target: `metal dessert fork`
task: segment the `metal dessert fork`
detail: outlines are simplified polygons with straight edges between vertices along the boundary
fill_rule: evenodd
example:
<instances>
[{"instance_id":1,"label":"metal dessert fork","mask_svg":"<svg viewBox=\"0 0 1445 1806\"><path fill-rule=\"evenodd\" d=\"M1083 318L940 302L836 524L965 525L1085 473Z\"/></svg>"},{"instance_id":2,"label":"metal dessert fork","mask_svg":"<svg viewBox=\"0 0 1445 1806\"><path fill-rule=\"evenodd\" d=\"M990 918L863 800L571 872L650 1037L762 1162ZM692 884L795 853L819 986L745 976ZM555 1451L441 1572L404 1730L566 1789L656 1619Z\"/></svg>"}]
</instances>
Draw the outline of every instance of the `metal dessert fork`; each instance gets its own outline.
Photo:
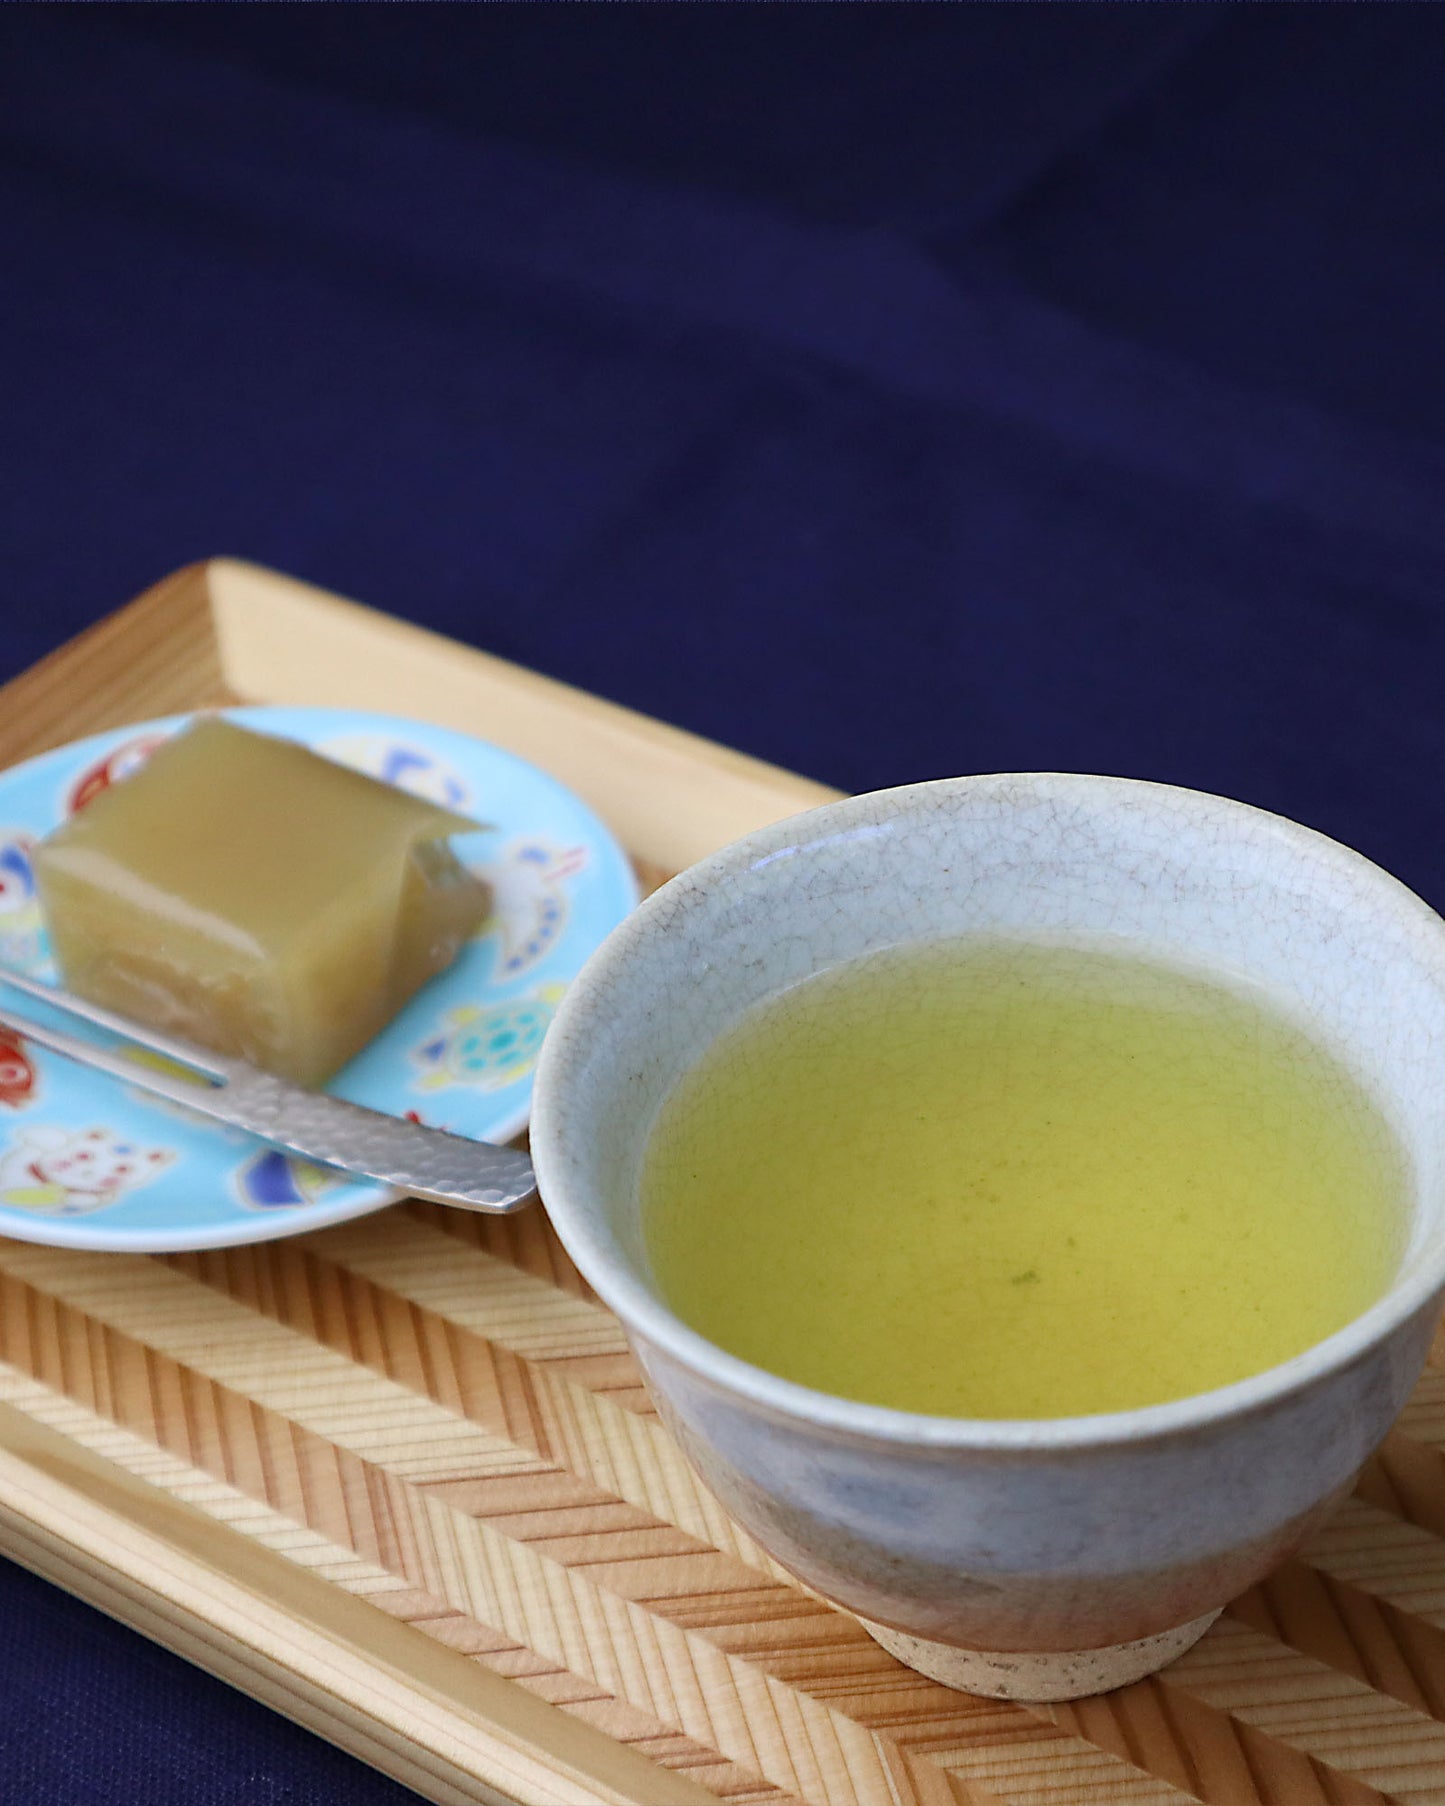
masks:
<instances>
[{"instance_id":1,"label":"metal dessert fork","mask_svg":"<svg viewBox=\"0 0 1445 1806\"><path fill-rule=\"evenodd\" d=\"M185 1074L140 1061L0 1005L0 1026L38 1045L206 1117L239 1128L298 1156L391 1186L411 1196L478 1212L503 1213L518 1209L533 1195L535 1183L530 1159L521 1152L430 1127L298 1086L243 1062L134 1021L14 971L0 970L0 981L58 1011L121 1036L191 1071Z\"/></svg>"}]
</instances>

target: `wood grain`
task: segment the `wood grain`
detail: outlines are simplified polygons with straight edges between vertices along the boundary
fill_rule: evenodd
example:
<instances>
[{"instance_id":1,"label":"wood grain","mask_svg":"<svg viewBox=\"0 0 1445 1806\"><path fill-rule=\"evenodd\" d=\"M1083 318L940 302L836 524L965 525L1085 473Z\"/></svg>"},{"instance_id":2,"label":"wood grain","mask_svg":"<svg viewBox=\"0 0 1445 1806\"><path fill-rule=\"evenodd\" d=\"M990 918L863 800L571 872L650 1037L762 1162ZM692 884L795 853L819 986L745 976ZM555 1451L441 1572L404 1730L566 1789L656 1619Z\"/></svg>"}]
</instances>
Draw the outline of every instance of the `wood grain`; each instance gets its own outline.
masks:
<instances>
[{"instance_id":1,"label":"wood grain","mask_svg":"<svg viewBox=\"0 0 1445 1806\"><path fill-rule=\"evenodd\" d=\"M808 1802L810 1806L1361 1806L1445 1804L1445 1360L1432 1368L1356 1494L1302 1555L1234 1605L1200 1645L1159 1676L1104 1698L1038 1709L977 1700L922 1681L776 1566L700 1486L658 1422L617 1325L570 1266L540 1211L490 1221L413 1203L317 1234L234 1250L156 1257L102 1255L0 1241L0 1542L6 1551L442 1802ZM827 794L780 773L248 566L226 562L181 572L0 694L0 748L9 760L93 728L226 698L348 702L441 719L501 738L577 782L646 854L648 883L721 841Z\"/></svg>"},{"instance_id":2,"label":"wood grain","mask_svg":"<svg viewBox=\"0 0 1445 1806\"><path fill-rule=\"evenodd\" d=\"M205 566L189 566L159 583L134 602L72 640L0 690L0 768L81 736L143 719L234 700L222 673Z\"/></svg>"}]
</instances>

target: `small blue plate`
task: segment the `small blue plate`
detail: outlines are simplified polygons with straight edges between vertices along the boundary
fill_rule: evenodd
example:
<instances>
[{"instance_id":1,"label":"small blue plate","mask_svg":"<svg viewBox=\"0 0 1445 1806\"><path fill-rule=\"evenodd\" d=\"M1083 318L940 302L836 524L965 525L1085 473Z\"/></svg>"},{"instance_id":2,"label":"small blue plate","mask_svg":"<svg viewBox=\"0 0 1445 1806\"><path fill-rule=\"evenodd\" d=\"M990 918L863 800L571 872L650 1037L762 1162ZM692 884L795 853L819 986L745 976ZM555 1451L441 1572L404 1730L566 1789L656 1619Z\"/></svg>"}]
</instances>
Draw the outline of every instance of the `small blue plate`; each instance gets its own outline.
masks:
<instances>
[{"instance_id":1,"label":"small blue plate","mask_svg":"<svg viewBox=\"0 0 1445 1806\"><path fill-rule=\"evenodd\" d=\"M580 800L544 772L499 748L443 728L368 713L307 707L241 707L224 712L238 723L306 746L495 826L453 840L458 855L494 887L495 915L447 971L426 987L327 1087L340 1096L482 1139L504 1141L525 1128L538 1049L561 995L591 952L638 901L631 864L607 829ZM147 1251L227 1246L313 1229L374 1210L399 1194L290 1158L239 1132L205 1123L0 1031L0 1235L71 1247ZM28 857L29 847L109 784L123 777L190 717L173 717L95 736L0 773L0 964L55 980Z\"/></svg>"}]
</instances>

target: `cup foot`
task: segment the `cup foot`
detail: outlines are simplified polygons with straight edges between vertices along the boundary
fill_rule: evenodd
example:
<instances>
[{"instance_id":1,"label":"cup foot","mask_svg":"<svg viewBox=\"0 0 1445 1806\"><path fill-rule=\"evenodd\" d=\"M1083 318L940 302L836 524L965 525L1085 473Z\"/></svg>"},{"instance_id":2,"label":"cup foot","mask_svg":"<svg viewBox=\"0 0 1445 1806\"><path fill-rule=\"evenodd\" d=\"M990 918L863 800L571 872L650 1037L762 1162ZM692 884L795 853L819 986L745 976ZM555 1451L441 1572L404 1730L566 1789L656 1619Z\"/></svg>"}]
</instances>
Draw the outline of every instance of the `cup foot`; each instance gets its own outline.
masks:
<instances>
[{"instance_id":1,"label":"cup foot","mask_svg":"<svg viewBox=\"0 0 1445 1806\"><path fill-rule=\"evenodd\" d=\"M1165 1666L1197 1642L1220 1614L1216 1611L1165 1632L1113 1646L1070 1652L993 1652L967 1649L920 1637L859 1618L867 1630L886 1650L920 1673L947 1686L983 1696L1037 1703L1070 1699L1101 1693L1133 1682Z\"/></svg>"}]
</instances>

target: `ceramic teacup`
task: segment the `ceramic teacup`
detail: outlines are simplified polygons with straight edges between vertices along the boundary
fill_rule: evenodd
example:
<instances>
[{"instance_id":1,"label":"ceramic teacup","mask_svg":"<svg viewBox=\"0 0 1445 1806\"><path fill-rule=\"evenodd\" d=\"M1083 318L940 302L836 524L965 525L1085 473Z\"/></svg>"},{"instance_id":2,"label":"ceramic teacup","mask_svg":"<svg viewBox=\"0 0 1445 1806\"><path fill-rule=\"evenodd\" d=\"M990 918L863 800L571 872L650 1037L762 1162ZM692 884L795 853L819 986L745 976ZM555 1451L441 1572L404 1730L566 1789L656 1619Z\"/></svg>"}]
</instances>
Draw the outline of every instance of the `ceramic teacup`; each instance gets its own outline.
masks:
<instances>
[{"instance_id":1,"label":"ceramic teacup","mask_svg":"<svg viewBox=\"0 0 1445 1806\"><path fill-rule=\"evenodd\" d=\"M613 934L576 979L547 1039L536 1088L532 1144L544 1201L569 1254L624 1324L662 1416L710 1488L765 1548L815 1590L860 1616L883 1645L926 1674L973 1691L1026 1699L1073 1697L1135 1680L1187 1649L1224 1605L1298 1545L1343 1493L1404 1402L1422 1367L1445 1283L1445 924L1423 902L1360 856L1298 825L1228 800L1140 782L1065 774L962 778L861 796L771 826L707 859L663 888ZM1390 1120L1412 1167L1412 1224L1390 1291L1349 1325L1290 1361L1225 1388L1130 1412L1032 1422L924 1417L827 1395L763 1372L704 1339L666 1308L652 1278L639 1222L638 1175L653 1118L673 1082L748 1006L833 964L887 945L971 933L1084 937L1257 979L1350 1060Z\"/></svg>"}]
</instances>

